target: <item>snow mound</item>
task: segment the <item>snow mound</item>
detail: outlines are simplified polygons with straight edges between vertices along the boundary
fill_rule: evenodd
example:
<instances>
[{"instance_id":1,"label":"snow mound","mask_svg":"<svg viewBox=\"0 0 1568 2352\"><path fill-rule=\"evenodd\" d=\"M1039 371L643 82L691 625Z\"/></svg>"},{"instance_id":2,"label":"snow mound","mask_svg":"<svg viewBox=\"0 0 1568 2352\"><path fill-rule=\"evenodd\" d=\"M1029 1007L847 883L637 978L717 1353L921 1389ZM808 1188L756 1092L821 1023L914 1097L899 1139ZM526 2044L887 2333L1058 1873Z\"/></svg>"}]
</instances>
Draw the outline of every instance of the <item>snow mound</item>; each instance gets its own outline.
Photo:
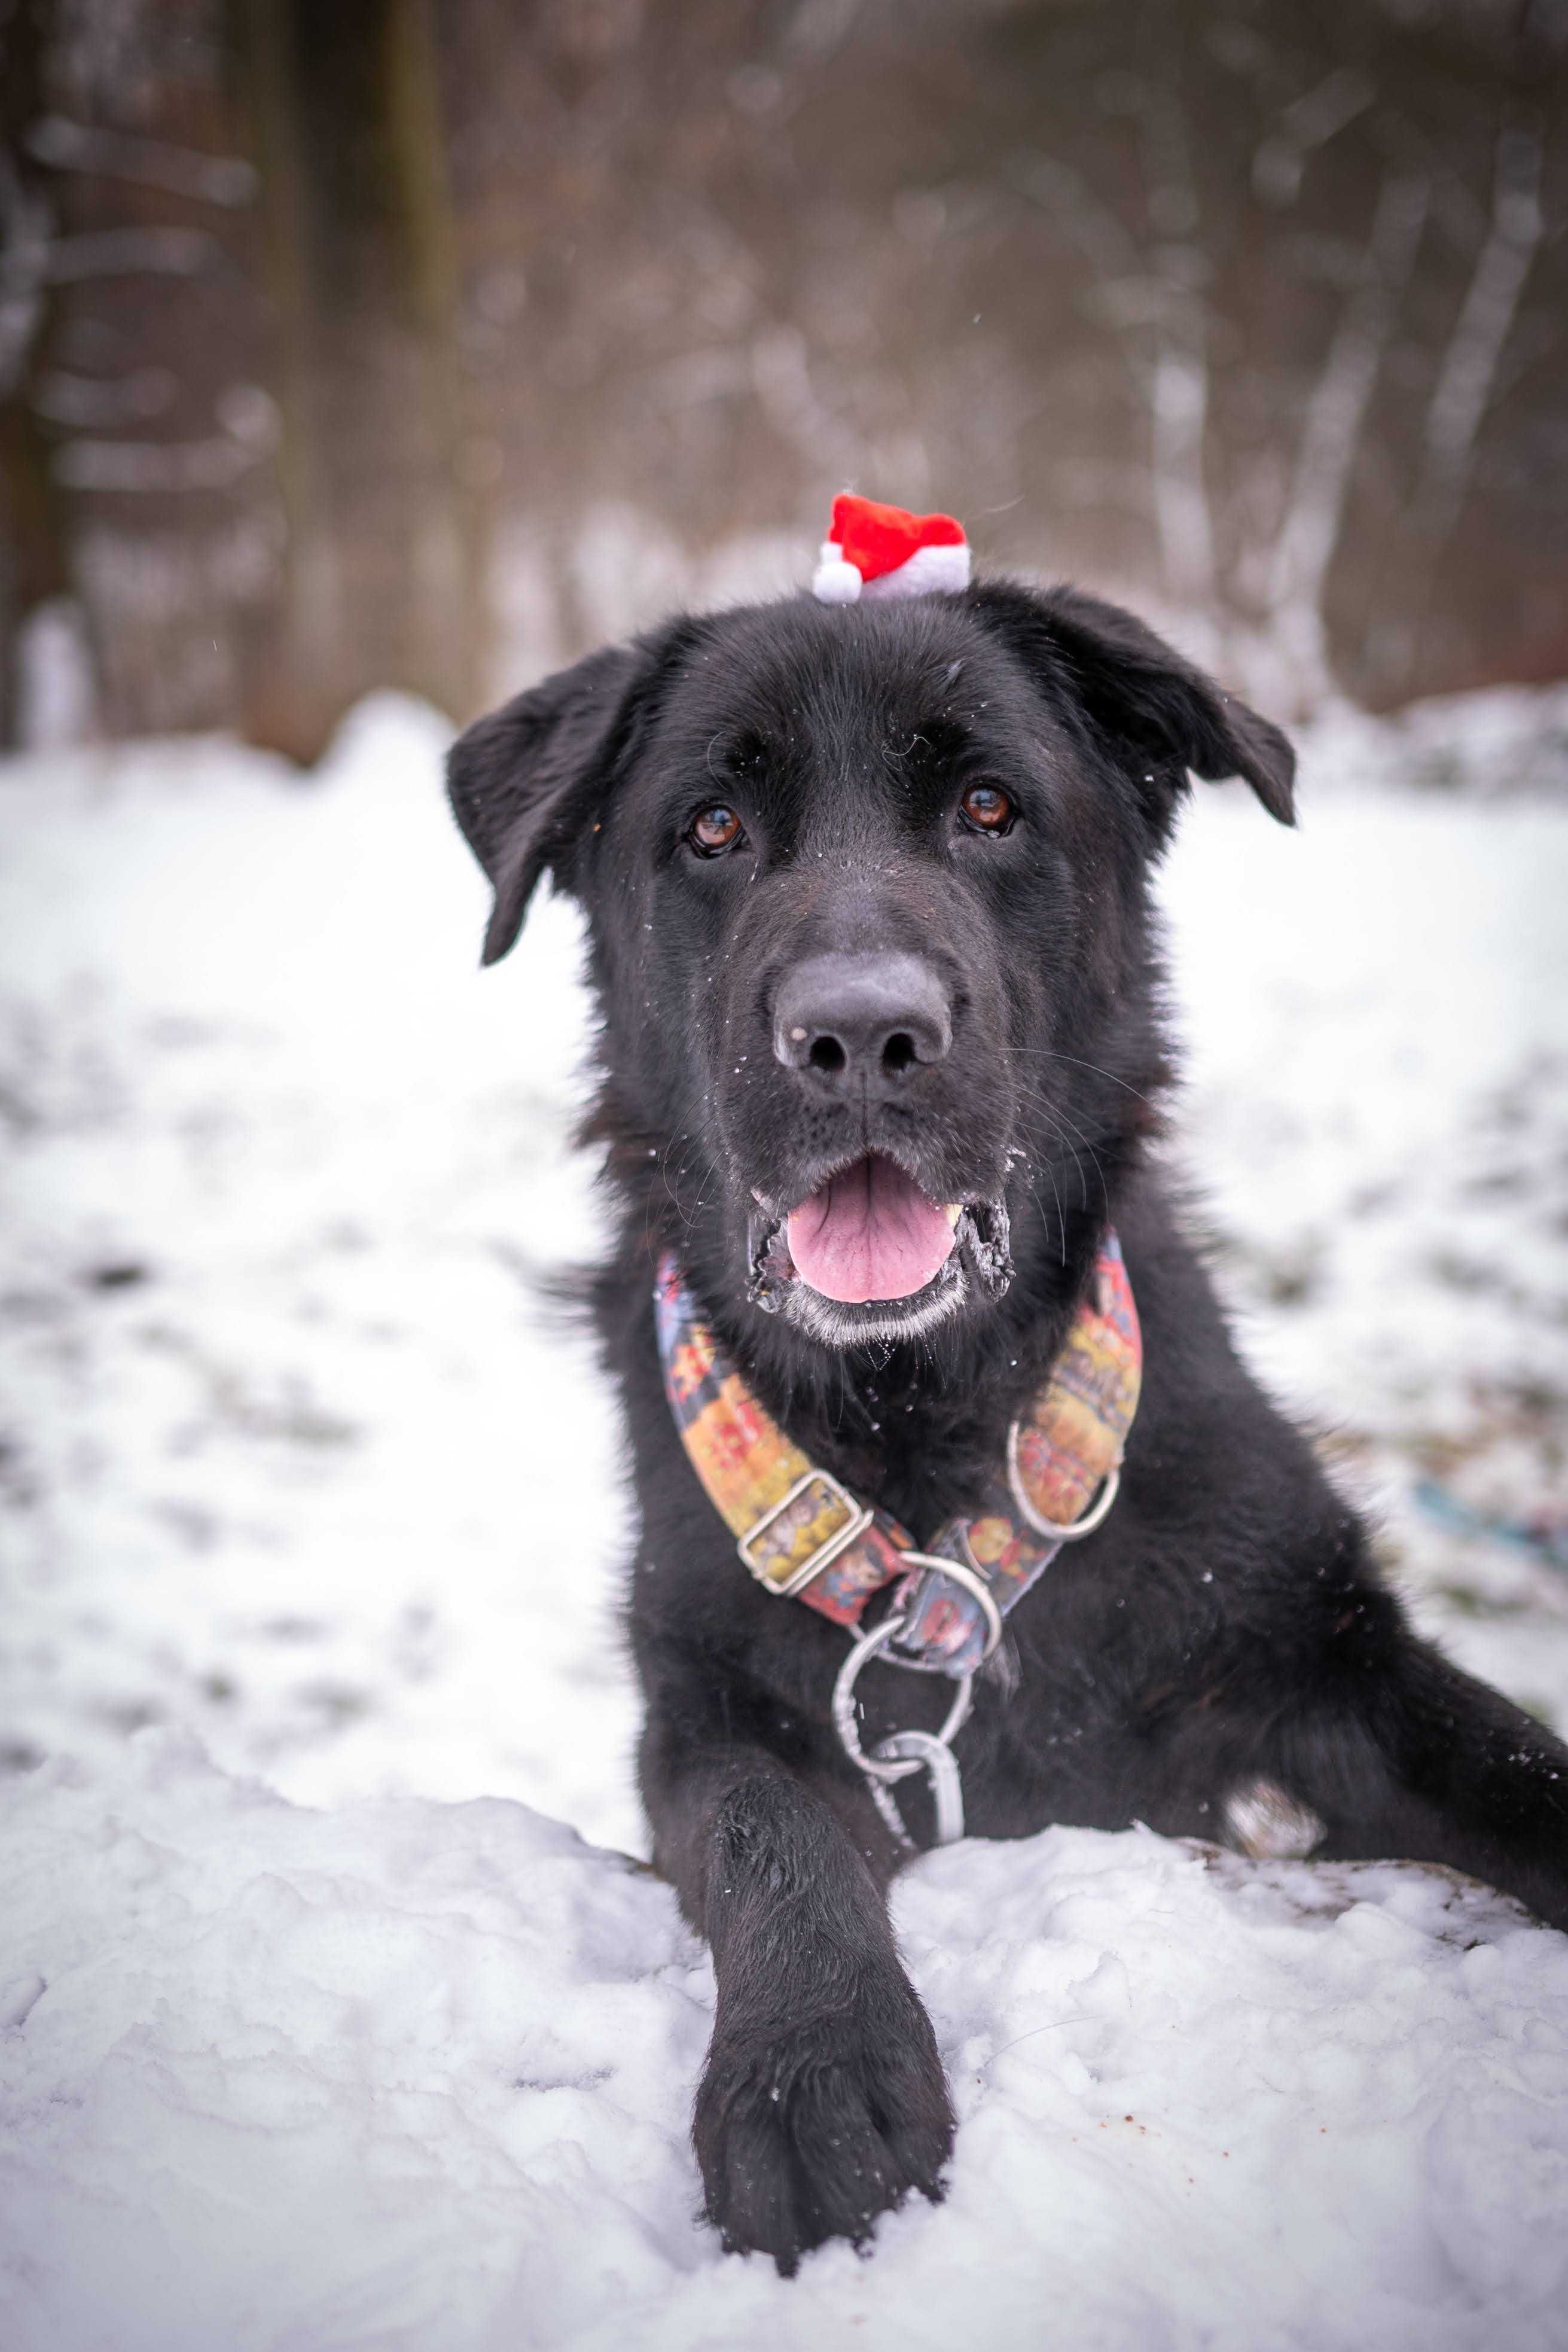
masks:
<instances>
[{"instance_id":1,"label":"snow mound","mask_svg":"<svg viewBox=\"0 0 1568 2352\"><path fill-rule=\"evenodd\" d=\"M1394 713L1375 716L1342 704L1297 731L1303 769L1315 793L1322 786L1355 795L1375 789L1409 790L1489 799L1525 796L1561 801L1568 794L1568 682L1540 688L1506 686L1423 698Z\"/></svg>"},{"instance_id":2,"label":"snow mound","mask_svg":"<svg viewBox=\"0 0 1568 2352\"><path fill-rule=\"evenodd\" d=\"M1412 1867L1256 1866L1153 1836L1058 1831L1014 1846L969 1843L918 1862L896 1892L906 1958L935 2017L961 2117L948 2200L886 2219L869 2262L831 2246L782 2283L763 2259L726 2260L695 2218L699 2191L685 2128L713 2001L707 1960L647 1871L513 1803L387 1800L319 1815L222 1775L182 1736L143 1732L113 1774L55 1763L0 1791L0 1866L9 1895L0 1932L0 2336L10 2352L500 2351L500 2347L1037 2347L1048 2312L1052 2341L1103 2348L1561 2348L1568 2293L1568 1944L1479 1887Z\"/></svg>"}]
</instances>

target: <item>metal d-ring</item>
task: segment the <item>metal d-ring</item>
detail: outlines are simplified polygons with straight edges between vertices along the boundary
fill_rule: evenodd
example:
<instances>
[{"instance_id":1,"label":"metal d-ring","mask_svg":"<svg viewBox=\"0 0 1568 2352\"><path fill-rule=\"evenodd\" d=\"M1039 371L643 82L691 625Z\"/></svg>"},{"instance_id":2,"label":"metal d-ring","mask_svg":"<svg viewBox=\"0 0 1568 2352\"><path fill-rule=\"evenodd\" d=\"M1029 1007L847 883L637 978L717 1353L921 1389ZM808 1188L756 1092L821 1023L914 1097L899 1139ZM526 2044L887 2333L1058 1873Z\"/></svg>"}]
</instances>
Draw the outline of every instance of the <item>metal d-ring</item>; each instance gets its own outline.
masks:
<instances>
[{"instance_id":1,"label":"metal d-ring","mask_svg":"<svg viewBox=\"0 0 1568 2352\"><path fill-rule=\"evenodd\" d=\"M1103 1524L1115 1500L1119 1487L1120 1464L1113 1465L1105 1477L1095 1498L1075 1522L1062 1525L1042 1518L1033 1507L1023 1486L1018 1456L1019 1427L1016 1421L1009 1425L1007 1446L1007 1471L1009 1491L1018 1508L1034 1531L1055 1543L1071 1542L1092 1534Z\"/></svg>"}]
</instances>

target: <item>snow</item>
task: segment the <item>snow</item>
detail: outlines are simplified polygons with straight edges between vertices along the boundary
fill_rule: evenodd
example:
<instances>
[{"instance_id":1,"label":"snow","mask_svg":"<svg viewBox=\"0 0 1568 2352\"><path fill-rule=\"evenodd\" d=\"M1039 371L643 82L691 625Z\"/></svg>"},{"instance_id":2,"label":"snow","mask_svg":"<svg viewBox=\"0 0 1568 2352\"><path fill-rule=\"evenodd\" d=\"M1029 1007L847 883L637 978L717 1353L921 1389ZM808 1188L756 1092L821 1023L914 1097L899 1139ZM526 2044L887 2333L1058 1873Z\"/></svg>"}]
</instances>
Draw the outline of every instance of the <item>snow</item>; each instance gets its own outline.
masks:
<instances>
[{"instance_id":1,"label":"snow","mask_svg":"<svg viewBox=\"0 0 1568 2352\"><path fill-rule=\"evenodd\" d=\"M8 1610L0 1677L10 1738L26 1751L115 1752L136 1723L173 1720L197 1727L216 1758L309 1801L399 1787L444 1797L508 1793L542 1802L612 1843L641 1837L625 1762L635 1724L612 1620L616 1475L609 1416L579 1343L538 1311L527 1273L591 1248L596 1226L582 1172L563 1150L584 1027L566 910L546 906L517 956L490 976L476 966L486 892L444 811L434 780L444 736L434 716L392 702L361 709L316 784L222 744L169 746L31 765L9 782L0 930L8 943L3 1086L16 1142L5 1174ZM580 1737L583 1695L596 1700L593 1744Z\"/></svg>"},{"instance_id":2,"label":"snow","mask_svg":"<svg viewBox=\"0 0 1568 2352\"><path fill-rule=\"evenodd\" d=\"M0 2319L11 2352L262 2352L262 2347L733 2347L1034 2345L1048 2295L1055 2341L1149 2347L1561 2347L1568 2292L1568 1971L1562 1941L1496 1898L1431 1872L1246 1865L1139 1833L1050 1832L1017 1848L971 1843L921 1861L897 1890L897 1927L948 2063L961 2124L948 2200L884 2221L872 2263L831 2247L789 2284L761 2258L727 2261L692 2223L699 2191L684 2123L713 2007L709 1965L658 1881L515 1803L391 1800L313 1813L216 1773L180 1735L142 1732L113 1770L50 1764L4 1804L9 1901L0 1940L4 2010Z\"/></svg>"},{"instance_id":3,"label":"snow","mask_svg":"<svg viewBox=\"0 0 1568 2352\"><path fill-rule=\"evenodd\" d=\"M1563 1216L1568 1135L1568 805L1528 797L1493 804L1328 782L1319 794L1310 771L1300 833L1261 825L1241 797L1218 795L1182 838L1168 880L1174 960L1192 1016L1181 1157L1205 1176L1200 1202L1253 1360L1276 1391L1321 1427L1340 1475L1379 1513L1387 1558L1420 1619L1464 1664L1568 1731L1568 1575L1525 1550L1457 1536L1418 1505L1429 1486L1491 1519L1568 1531L1568 1228Z\"/></svg>"},{"instance_id":4,"label":"snow","mask_svg":"<svg viewBox=\"0 0 1568 2352\"><path fill-rule=\"evenodd\" d=\"M19 2347L650 2346L1033 2346L1042 2332L1099 2347L1568 2346L1568 1946L1490 1895L1415 1868L1250 1864L1152 1838L1067 1832L924 1858L898 1889L898 1930L939 2032L962 2118L948 2202L887 2219L868 2263L831 2247L784 2284L765 2263L725 2260L702 2229L685 2126L713 1998L707 1962L645 1870L629 1766L637 1715L613 1615L624 1522L612 1419L580 1339L539 1304L533 1277L592 1247L590 1172L567 1150L586 1034L570 911L547 902L507 964L476 972L485 896L435 791L441 722L389 698L361 708L314 779L220 740L37 752L0 771L0 2343ZM1176 1149L1252 1357L1379 1516L1390 1567L1452 1654L1568 1729L1568 1580L1543 1548L1567 1517L1568 1244L1561 1212L1568 1108L1568 697L1474 697L1384 723L1340 713L1308 739L1301 832L1277 831L1241 791L1200 792L1163 883L1190 1060Z\"/></svg>"}]
</instances>

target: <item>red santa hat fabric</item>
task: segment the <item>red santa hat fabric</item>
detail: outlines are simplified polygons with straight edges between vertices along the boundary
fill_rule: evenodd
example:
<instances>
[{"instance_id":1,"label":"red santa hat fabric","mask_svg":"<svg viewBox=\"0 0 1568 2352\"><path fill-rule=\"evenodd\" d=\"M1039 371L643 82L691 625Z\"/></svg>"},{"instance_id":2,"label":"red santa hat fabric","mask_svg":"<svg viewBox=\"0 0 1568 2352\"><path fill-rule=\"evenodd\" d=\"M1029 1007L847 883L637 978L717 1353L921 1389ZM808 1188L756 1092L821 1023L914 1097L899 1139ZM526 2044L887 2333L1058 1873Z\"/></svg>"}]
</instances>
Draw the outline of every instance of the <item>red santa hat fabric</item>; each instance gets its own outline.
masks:
<instances>
[{"instance_id":1,"label":"red santa hat fabric","mask_svg":"<svg viewBox=\"0 0 1568 2352\"><path fill-rule=\"evenodd\" d=\"M844 493L835 499L829 538L823 544L812 584L815 595L825 604L850 604L866 597L897 598L966 588L970 579L970 552L961 524L944 513L919 516L897 508Z\"/></svg>"}]
</instances>

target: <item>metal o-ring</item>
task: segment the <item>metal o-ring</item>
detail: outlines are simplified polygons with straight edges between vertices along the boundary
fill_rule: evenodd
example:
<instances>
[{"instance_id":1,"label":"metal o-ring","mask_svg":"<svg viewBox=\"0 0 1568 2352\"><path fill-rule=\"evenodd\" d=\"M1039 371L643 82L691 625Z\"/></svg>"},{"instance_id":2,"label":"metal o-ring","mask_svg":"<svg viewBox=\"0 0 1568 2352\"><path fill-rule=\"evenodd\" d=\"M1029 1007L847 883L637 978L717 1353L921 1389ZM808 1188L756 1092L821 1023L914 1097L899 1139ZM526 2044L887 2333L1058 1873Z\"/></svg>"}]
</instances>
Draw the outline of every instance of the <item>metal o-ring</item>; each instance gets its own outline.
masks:
<instances>
[{"instance_id":1,"label":"metal o-ring","mask_svg":"<svg viewBox=\"0 0 1568 2352\"><path fill-rule=\"evenodd\" d=\"M894 1782L925 1768L917 1760L886 1761L866 1754L862 1746L854 1712L854 1686L862 1668L874 1657L903 1630L906 1621L902 1612L894 1612L870 1632L860 1636L841 1665L832 1691L831 1714L843 1748L856 1766L873 1779ZM953 1738L967 1717L973 1700L972 1674L954 1678L958 1685L946 1718L935 1738L945 1746Z\"/></svg>"},{"instance_id":2,"label":"metal o-ring","mask_svg":"<svg viewBox=\"0 0 1568 2352\"><path fill-rule=\"evenodd\" d=\"M911 1550L904 1555L904 1565L932 1570L947 1576L971 1595L978 1603L986 1619L988 1637L981 1663L988 1661L1001 1642L1004 1631L1001 1616L994 1595L976 1566L944 1556L929 1555Z\"/></svg>"}]
</instances>

